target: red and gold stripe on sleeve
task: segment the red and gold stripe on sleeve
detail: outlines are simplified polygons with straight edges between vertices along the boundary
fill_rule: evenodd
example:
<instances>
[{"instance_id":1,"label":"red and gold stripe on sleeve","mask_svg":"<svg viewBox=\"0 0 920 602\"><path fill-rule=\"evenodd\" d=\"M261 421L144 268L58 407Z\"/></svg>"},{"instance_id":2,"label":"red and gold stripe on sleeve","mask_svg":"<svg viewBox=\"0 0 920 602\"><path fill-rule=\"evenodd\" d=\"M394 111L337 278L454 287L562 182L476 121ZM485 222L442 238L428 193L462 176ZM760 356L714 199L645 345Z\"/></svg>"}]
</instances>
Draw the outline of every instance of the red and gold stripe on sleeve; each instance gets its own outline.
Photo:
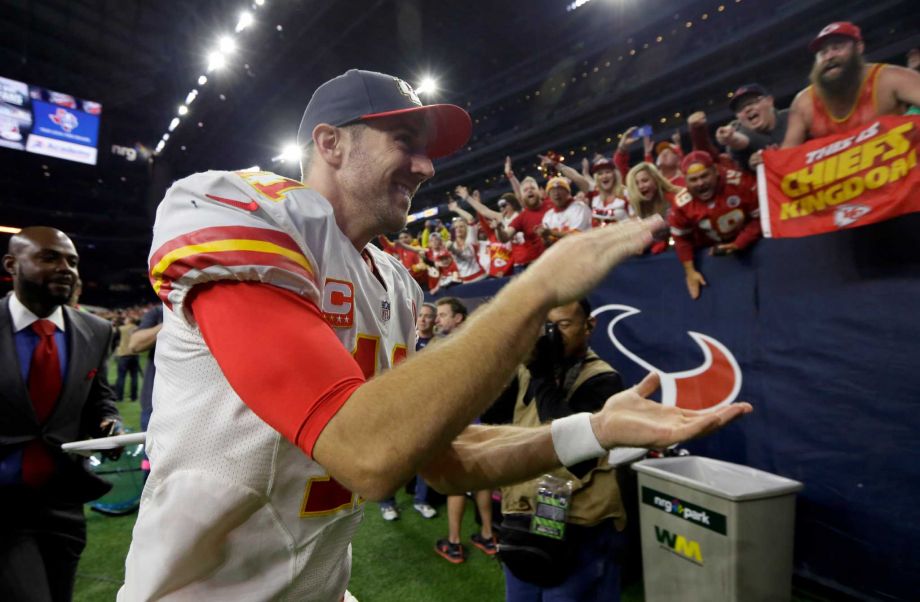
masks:
<instances>
[{"instance_id":1,"label":"red and gold stripe on sleeve","mask_svg":"<svg viewBox=\"0 0 920 602\"><path fill-rule=\"evenodd\" d=\"M315 283L315 270L293 239L285 233L272 229L238 226L226 226L199 229L175 238L162 245L151 257L149 277L154 290L164 303L171 307L168 297L174 283L191 270L199 270L214 266L266 266L279 268L299 275Z\"/></svg>"}]
</instances>

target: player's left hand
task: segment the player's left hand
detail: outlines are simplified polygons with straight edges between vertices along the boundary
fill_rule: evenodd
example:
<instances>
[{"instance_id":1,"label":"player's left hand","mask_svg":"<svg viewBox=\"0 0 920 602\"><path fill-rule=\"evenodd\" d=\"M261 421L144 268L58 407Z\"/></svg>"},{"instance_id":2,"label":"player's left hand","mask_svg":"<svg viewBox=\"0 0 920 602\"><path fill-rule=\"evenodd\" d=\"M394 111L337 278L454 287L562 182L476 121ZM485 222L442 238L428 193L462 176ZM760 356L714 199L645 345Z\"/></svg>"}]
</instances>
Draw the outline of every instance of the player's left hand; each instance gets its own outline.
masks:
<instances>
[{"instance_id":1,"label":"player's left hand","mask_svg":"<svg viewBox=\"0 0 920 602\"><path fill-rule=\"evenodd\" d=\"M617 447L640 447L652 449L660 449L691 439L707 435L723 427L742 415L752 412L753 408L749 403L739 402L711 411L688 410L661 404L646 398L659 388L660 380L657 373L651 372L637 385L611 397L600 411L591 417L592 426L600 444L606 449Z\"/></svg>"}]
</instances>

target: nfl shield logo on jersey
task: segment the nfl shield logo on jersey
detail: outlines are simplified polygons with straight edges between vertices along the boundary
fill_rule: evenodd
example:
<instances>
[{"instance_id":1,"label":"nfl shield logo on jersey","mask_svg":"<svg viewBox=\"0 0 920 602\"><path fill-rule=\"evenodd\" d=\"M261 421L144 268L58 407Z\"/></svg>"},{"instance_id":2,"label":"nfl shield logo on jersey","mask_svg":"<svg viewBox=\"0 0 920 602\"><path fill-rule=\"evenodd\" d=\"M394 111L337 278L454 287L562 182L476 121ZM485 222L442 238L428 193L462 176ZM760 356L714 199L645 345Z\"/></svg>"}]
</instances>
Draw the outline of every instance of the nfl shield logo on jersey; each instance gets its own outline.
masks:
<instances>
[{"instance_id":1,"label":"nfl shield logo on jersey","mask_svg":"<svg viewBox=\"0 0 920 602\"><path fill-rule=\"evenodd\" d=\"M389 321L390 317L390 313L391 307L389 300L383 300L381 303L381 318L384 322Z\"/></svg>"}]
</instances>

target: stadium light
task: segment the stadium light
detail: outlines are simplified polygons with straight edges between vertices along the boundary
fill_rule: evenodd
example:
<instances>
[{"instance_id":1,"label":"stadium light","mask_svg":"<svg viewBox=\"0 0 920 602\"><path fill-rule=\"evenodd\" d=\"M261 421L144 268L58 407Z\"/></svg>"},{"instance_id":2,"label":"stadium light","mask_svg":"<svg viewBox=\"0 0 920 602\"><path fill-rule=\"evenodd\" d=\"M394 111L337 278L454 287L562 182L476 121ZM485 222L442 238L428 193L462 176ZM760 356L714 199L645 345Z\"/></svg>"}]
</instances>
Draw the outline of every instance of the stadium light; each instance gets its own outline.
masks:
<instances>
[{"instance_id":1,"label":"stadium light","mask_svg":"<svg viewBox=\"0 0 920 602\"><path fill-rule=\"evenodd\" d=\"M16 234L20 232L21 228L16 227L4 226L0 226L0 232L5 233L12 234Z\"/></svg>"},{"instance_id":2,"label":"stadium light","mask_svg":"<svg viewBox=\"0 0 920 602\"><path fill-rule=\"evenodd\" d=\"M248 27L253 23L253 17L251 13L247 11L244 11L240 13L238 22L235 29L235 32L238 33L244 30Z\"/></svg>"},{"instance_id":3,"label":"stadium light","mask_svg":"<svg viewBox=\"0 0 920 602\"><path fill-rule=\"evenodd\" d=\"M273 161L290 162L299 162L302 155L301 148L294 142L284 145L280 154L272 159Z\"/></svg>"},{"instance_id":4,"label":"stadium light","mask_svg":"<svg viewBox=\"0 0 920 602\"><path fill-rule=\"evenodd\" d=\"M183 104L178 107L178 114L179 116L183 116L187 114L188 112L188 108L187 106Z\"/></svg>"},{"instance_id":5,"label":"stadium light","mask_svg":"<svg viewBox=\"0 0 920 602\"><path fill-rule=\"evenodd\" d=\"M580 8L592 0L575 0L575 1L566 6L566 12L570 12Z\"/></svg>"},{"instance_id":6,"label":"stadium light","mask_svg":"<svg viewBox=\"0 0 920 602\"><path fill-rule=\"evenodd\" d=\"M208 80L206 76L205 75L201 75L198 79L198 85L202 86L206 84Z\"/></svg>"},{"instance_id":7,"label":"stadium light","mask_svg":"<svg viewBox=\"0 0 920 602\"><path fill-rule=\"evenodd\" d=\"M196 89L192 89L186 97L185 101L185 105L190 105L197 97L198 93Z\"/></svg>"},{"instance_id":8,"label":"stadium light","mask_svg":"<svg viewBox=\"0 0 920 602\"><path fill-rule=\"evenodd\" d=\"M233 53L236 48L236 44L233 39L229 36L225 35L220 38L218 42L218 51L224 55Z\"/></svg>"},{"instance_id":9,"label":"stadium light","mask_svg":"<svg viewBox=\"0 0 920 602\"><path fill-rule=\"evenodd\" d=\"M436 80L430 76L424 76L421 81L418 85L415 90L417 94L424 94L429 95L433 94L437 91L438 87Z\"/></svg>"},{"instance_id":10,"label":"stadium light","mask_svg":"<svg viewBox=\"0 0 920 602\"><path fill-rule=\"evenodd\" d=\"M155 153L160 153L165 147L165 141L161 140L161 142L160 140L155 148Z\"/></svg>"},{"instance_id":11,"label":"stadium light","mask_svg":"<svg viewBox=\"0 0 920 602\"><path fill-rule=\"evenodd\" d=\"M208 56L208 62L207 71L209 72L223 68L226 64L226 59L223 54L218 51L212 51Z\"/></svg>"},{"instance_id":12,"label":"stadium light","mask_svg":"<svg viewBox=\"0 0 920 602\"><path fill-rule=\"evenodd\" d=\"M169 140L170 136L170 134L165 132L161 140L164 143Z\"/></svg>"},{"instance_id":13,"label":"stadium light","mask_svg":"<svg viewBox=\"0 0 920 602\"><path fill-rule=\"evenodd\" d=\"M179 117L174 117L170 123L168 128L169 132L171 132L177 128L180 122L180 121Z\"/></svg>"},{"instance_id":14,"label":"stadium light","mask_svg":"<svg viewBox=\"0 0 920 602\"><path fill-rule=\"evenodd\" d=\"M264 5L265 1L266 0L255 0L255 4L260 7Z\"/></svg>"}]
</instances>

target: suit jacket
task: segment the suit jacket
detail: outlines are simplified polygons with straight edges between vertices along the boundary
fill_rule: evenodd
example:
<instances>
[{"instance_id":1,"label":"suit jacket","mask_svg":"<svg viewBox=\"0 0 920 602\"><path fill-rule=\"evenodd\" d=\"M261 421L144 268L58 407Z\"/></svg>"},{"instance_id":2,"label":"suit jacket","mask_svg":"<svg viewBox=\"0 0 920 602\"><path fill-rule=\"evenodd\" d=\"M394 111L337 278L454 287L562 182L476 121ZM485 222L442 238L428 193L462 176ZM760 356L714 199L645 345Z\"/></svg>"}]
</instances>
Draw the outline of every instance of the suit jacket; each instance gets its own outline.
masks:
<instances>
[{"instance_id":1,"label":"suit jacket","mask_svg":"<svg viewBox=\"0 0 920 602\"><path fill-rule=\"evenodd\" d=\"M60 397L45 425L39 424L25 383L22 378L14 340L8 297L0 302L0 458L34 438L41 438L53 452L56 464L55 475L43 492L44 496L60 501L82 503L99 497L110 489L111 485L89 472L82 457L59 451L62 443L102 436L99 425L105 418L118 416L114 394L107 381L107 359L114 331L108 321L86 313L63 306L68 346L68 363Z\"/></svg>"}]
</instances>

